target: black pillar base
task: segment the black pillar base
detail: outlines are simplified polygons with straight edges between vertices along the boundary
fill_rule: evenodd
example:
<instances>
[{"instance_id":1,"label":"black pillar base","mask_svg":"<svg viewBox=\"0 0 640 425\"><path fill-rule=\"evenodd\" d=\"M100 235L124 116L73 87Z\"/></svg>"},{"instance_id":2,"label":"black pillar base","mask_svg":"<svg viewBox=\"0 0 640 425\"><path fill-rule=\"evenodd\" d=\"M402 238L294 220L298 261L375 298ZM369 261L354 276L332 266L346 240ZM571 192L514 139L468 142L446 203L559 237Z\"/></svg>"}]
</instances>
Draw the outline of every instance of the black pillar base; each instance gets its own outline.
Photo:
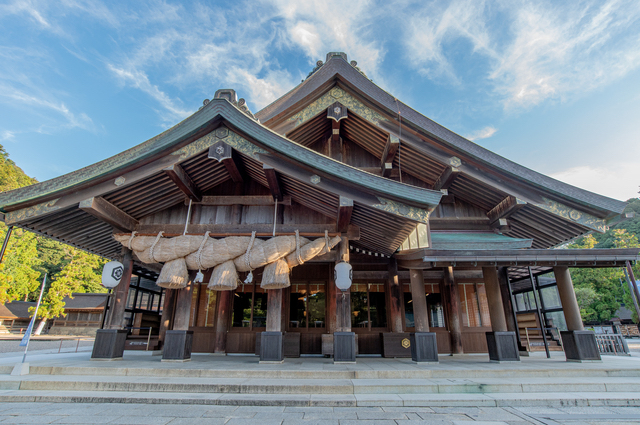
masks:
<instances>
[{"instance_id":1,"label":"black pillar base","mask_svg":"<svg viewBox=\"0 0 640 425\"><path fill-rule=\"evenodd\" d=\"M567 361L573 361L577 362L586 361L600 361L601 357L598 348L595 337L595 333L592 331L562 331L560 332Z\"/></svg>"},{"instance_id":2,"label":"black pillar base","mask_svg":"<svg viewBox=\"0 0 640 425\"><path fill-rule=\"evenodd\" d=\"M355 363L356 359L356 338L354 332L334 332L334 362L342 362Z\"/></svg>"},{"instance_id":3,"label":"black pillar base","mask_svg":"<svg viewBox=\"0 0 640 425\"><path fill-rule=\"evenodd\" d=\"M162 361L187 361L191 359L191 355L193 338L193 331L179 330L169 330L171 331L166 331L164 344L162 352Z\"/></svg>"},{"instance_id":4,"label":"black pillar base","mask_svg":"<svg viewBox=\"0 0 640 425\"><path fill-rule=\"evenodd\" d=\"M519 351L515 332L487 332L486 336L489 354L491 361L520 361Z\"/></svg>"},{"instance_id":5,"label":"black pillar base","mask_svg":"<svg viewBox=\"0 0 640 425\"><path fill-rule=\"evenodd\" d=\"M91 358L97 360L113 360L122 359L127 335L128 331L119 329L98 329L96 335Z\"/></svg>"},{"instance_id":6,"label":"black pillar base","mask_svg":"<svg viewBox=\"0 0 640 425\"><path fill-rule=\"evenodd\" d=\"M284 340L282 332L272 331L268 331L260 333L260 362L266 362L271 363L273 362L280 363L284 361Z\"/></svg>"},{"instance_id":7,"label":"black pillar base","mask_svg":"<svg viewBox=\"0 0 640 425\"><path fill-rule=\"evenodd\" d=\"M431 332L423 332L419 333L410 333L411 352L412 360L416 362L438 362L438 355L436 338L436 334Z\"/></svg>"}]
</instances>

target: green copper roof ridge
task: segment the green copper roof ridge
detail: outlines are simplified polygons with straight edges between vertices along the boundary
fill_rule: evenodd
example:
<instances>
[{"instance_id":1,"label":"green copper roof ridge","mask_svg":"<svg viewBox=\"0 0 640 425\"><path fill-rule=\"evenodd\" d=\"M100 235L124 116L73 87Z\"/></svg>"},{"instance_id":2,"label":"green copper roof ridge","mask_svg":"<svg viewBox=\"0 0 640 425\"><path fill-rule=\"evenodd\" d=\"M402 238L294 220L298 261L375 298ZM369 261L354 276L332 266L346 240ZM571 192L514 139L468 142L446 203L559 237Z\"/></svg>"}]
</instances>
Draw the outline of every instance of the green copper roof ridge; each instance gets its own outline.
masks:
<instances>
[{"instance_id":1,"label":"green copper roof ridge","mask_svg":"<svg viewBox=\"0 0 640 425\"><path fill-rule=\"evenodd\" d=\"M0 210L5 211L7 206L31 202L41 198L51 199L55 195L83 184L109 177L142 159L151 162L153 158L162 156L163 152L204 130L217 118L221 117L233 126L253 137L260 138L258 133L263 132L274 142L269 145L268 140L259 142L287 157L295 159L313 168L318 168L317 160L334 171L329 174L344 180L337 168L349 168L356 176L363 175L366 179L359 178L354 184L366 187L374 192L393 199L399 199L432 207L438 204L442 194L439 192L415 187L374 175L335 160L298 144L278 134L254 120L225 99L214 99L204 107L174 126L146 141L111 157L67 174L39 183L0 194ZM302 155L303 159L291 155L291 148ZM378 184L371 184L366 180L372 180ZM207 131L201 137L211 132Z\"/></svg>"}]
</instances>

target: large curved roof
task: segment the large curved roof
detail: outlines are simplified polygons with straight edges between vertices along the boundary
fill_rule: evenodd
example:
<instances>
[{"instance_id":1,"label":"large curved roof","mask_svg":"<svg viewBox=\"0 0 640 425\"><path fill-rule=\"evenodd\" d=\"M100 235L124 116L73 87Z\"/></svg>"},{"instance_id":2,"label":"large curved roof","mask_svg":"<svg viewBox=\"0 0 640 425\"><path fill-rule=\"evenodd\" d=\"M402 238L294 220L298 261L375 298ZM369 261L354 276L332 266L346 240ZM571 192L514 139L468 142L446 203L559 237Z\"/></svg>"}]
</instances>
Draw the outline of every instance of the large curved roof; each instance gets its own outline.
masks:
<instances>
[{"instance_id":1,"label":"large curved roof","mask_svg":"<svg viewBox=\"0 0 640 425\"><path fill-rule=\"evenodd\" d=\"M344 85L367 101L393 123L396 129L398 125L397 116L400 111L403 125L434 142L441 148L460 158L469 168L481 167L492 173L512 179L514 183L542 194L583 208L602 218L615 216L621 213L627 203L590 192L562 182L527 168L494 153L466 139L416 111L379 87L370 80L359 70L347 62L344 54L330 54L327 61L303 82L280 98L255 114L264 124L272 128L289 115L303 108L321 92L338 83ZM432 148L426 141L407 136L402 142L416 145L416 148Z\"/></svg>"}]
</instances>

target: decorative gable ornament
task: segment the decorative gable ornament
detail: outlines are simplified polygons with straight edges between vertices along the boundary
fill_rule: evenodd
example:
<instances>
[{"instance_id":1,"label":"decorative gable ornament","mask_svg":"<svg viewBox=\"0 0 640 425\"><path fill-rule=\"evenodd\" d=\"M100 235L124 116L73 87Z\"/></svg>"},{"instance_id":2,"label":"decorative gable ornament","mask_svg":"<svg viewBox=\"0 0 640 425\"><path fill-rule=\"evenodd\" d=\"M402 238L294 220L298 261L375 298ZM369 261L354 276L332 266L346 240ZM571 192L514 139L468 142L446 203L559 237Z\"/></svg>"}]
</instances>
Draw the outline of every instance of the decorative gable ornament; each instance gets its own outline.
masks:
<instances>
[{"instance_id":1,"label":"decorative gable ornament","mask_svg":"<svg viewBox=\"0 0 640 425\"><path fill-rule=\"evenodd\" d=\"M112 261L105 264L103 268L102 279L102 285L107 288L111 289L117 286L120 282L124 273L124 268L123 264L117 261Z\"/></svg>"},{"instance_id":2,"label":"decorative gable ornament","mask_svg":"<svg viewBox=\"0 0 640 425\"><path fill-rule=\"evenodd\" d=\"M328 119L332 119L338 122L343 119L347 118L348 116L347 112L347 108L339 102L336 102L328 107L327 116Z\"/></svg>"}]
</instances>

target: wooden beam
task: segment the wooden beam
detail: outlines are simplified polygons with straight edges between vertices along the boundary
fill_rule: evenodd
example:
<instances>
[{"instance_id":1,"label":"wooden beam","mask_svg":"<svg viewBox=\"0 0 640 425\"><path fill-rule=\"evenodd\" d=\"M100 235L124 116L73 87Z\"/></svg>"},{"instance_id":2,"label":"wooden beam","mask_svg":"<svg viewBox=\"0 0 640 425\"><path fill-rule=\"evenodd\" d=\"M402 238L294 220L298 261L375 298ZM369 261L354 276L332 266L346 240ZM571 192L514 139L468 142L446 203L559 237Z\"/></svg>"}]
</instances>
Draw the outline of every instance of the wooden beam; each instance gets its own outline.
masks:
<instances>
[{"instance_id":1,"label":"wooden beam","mask_svg":"<svg viewBox=\"0 0 640 425\"><path fill-rule=\"evenodd\" d=\"M337 227L338 231L342 232L346 232L348 228L350 222L354 204L352 199L346 197L340 196L339 199L339 204L337 218Z\"/></svg>"},{"instance_id":2,"label":"wooden beam","mask_svg":"<svg viewBox=\"0 0 640 425\"><path fill-rule=\"evenodd\" d=\"M526 202L519 199L513 196L508 196L486 214L492 224L501 219L505 219L512 215L527 204Z\"/></svg>"},{"instance_id":3,"label":"wooden beam","mask_svg":"<svg viewBox=\"0 0 640 425\"><path fill-rule=\"evenodd\" d=\"M394 159L399 147L400 143L400 139L394 135L389 135L384 149L381 158L381 167L383 168L385 163L393 163Z\"/></svg>"},{"instance_id":4,"label":"wooden beam","mask_svg":"<svg viewBox=\"0 0 640 425\"><path fill-rule=\"evenodd\" d=\"M263 170L265 174L269 188L271 192L273 199L281 203L283 202L283 194L282 189L280 185L276 170L274 168L267 165L263 165Z\"/></svg>"},{"instance_id":5,"label":"wooden beam","mask_svg":"<svg viewBox=\"0 0 640 425\"><path fill-rule=\"evenodd\" d=\"M381 175L388 178L398 178L399 176L399 170L397 169L390 169L388 175L384 175L384 169L382 170L378 167L357 167L359 170L367 172L376 175Z\"/></svg>"},{"instance_id":6,"label":"wooden beam","mask_svg":"<svg viewBox=\"0 0 640 425\"><path fill-rule=\"evenodd\" d=\"M391 163L383 163L380 171L382 176L387 178L391 176L393 168L393 164Z\"/></svg>"},{"instance_id":7,"label":"wooden beam","mask_svg":"<svg viewBox=\"0 0 640 425\"><path fill-rule=\"evenodd\" d=\"M271 195L259 195L255 196L203 196L201 201L196 204L208 206L222 206L235 205L258 206L273 206L275 201ZM283 196L281 201L278 202L285 205L291 205L291 196Z\"/></svg>"},{"instance_id":8,"label":"wooden beam","mask_svg":"<svg viewBox=\"0 0 640 425\"><path fill-rule=\"evenodd\" d=\"M265 223L263 224L190 224L188 228L188 234L194 235L204 235L208 230L211 237L240 236L251 236L252 232L256 231L258 237L268 237L272 236L273 228L273 223ZM324 237L325 229L331 236L344 235L355 241L360 239L360 227L353 225L349 225L346 232L339 232L334 224L277 224L276 229L276 235L294 235L297 229L301 236L310 237ZM167 237L182 235L184 230L184 225L180 224L139 224L135 229L140 236L149 235L156 235L162 230Z\"/></svg>"},{"instance_id":9,"label":"wooden beam","mask_svg":"<svg viewBox=\"0 0 640 425\"><path fill-rule=\"evenodd\" d=\"M433 186L433 190L448 189L455 179L456 179L460 172L458 168L451 166L447 166L441 174L437 179Z\"/></svg>"},{"instance_id":10,"label":"wooden beam","mask_svg":"<svg viewBox=\"0 0 640 425\"><path fill-rule=\"evenodd\" d=\"M234 182L238 183L244 181L241 170L234 158L232 147L223 141L219 141L210 147L208 157L222 162Z\"/></svg>"},{"instance_id":11,"label":"wooden beam","mask_svg":"<svg viewBox=\"0 0 640 425\"><path fill-rule=\"evenodd\" d=\"M189 176L179 164L174 164L164 169L164 171L167 175L186 196L192 200L198 202L201 200L201 196L200 191L192 180Z\"/></svg>"},{"instance_id":12,"label":"wooden beam","mask_svg":"<svg viewBox=\"0 0 640 425\"><path fill-rule=\"evenodd\" d=\"M118 229L130 231L135 229L138 225L138 221L107 201L100 197L92 197L79 203L79 208L86 212Z\"/></svg>"}]
</instances>

